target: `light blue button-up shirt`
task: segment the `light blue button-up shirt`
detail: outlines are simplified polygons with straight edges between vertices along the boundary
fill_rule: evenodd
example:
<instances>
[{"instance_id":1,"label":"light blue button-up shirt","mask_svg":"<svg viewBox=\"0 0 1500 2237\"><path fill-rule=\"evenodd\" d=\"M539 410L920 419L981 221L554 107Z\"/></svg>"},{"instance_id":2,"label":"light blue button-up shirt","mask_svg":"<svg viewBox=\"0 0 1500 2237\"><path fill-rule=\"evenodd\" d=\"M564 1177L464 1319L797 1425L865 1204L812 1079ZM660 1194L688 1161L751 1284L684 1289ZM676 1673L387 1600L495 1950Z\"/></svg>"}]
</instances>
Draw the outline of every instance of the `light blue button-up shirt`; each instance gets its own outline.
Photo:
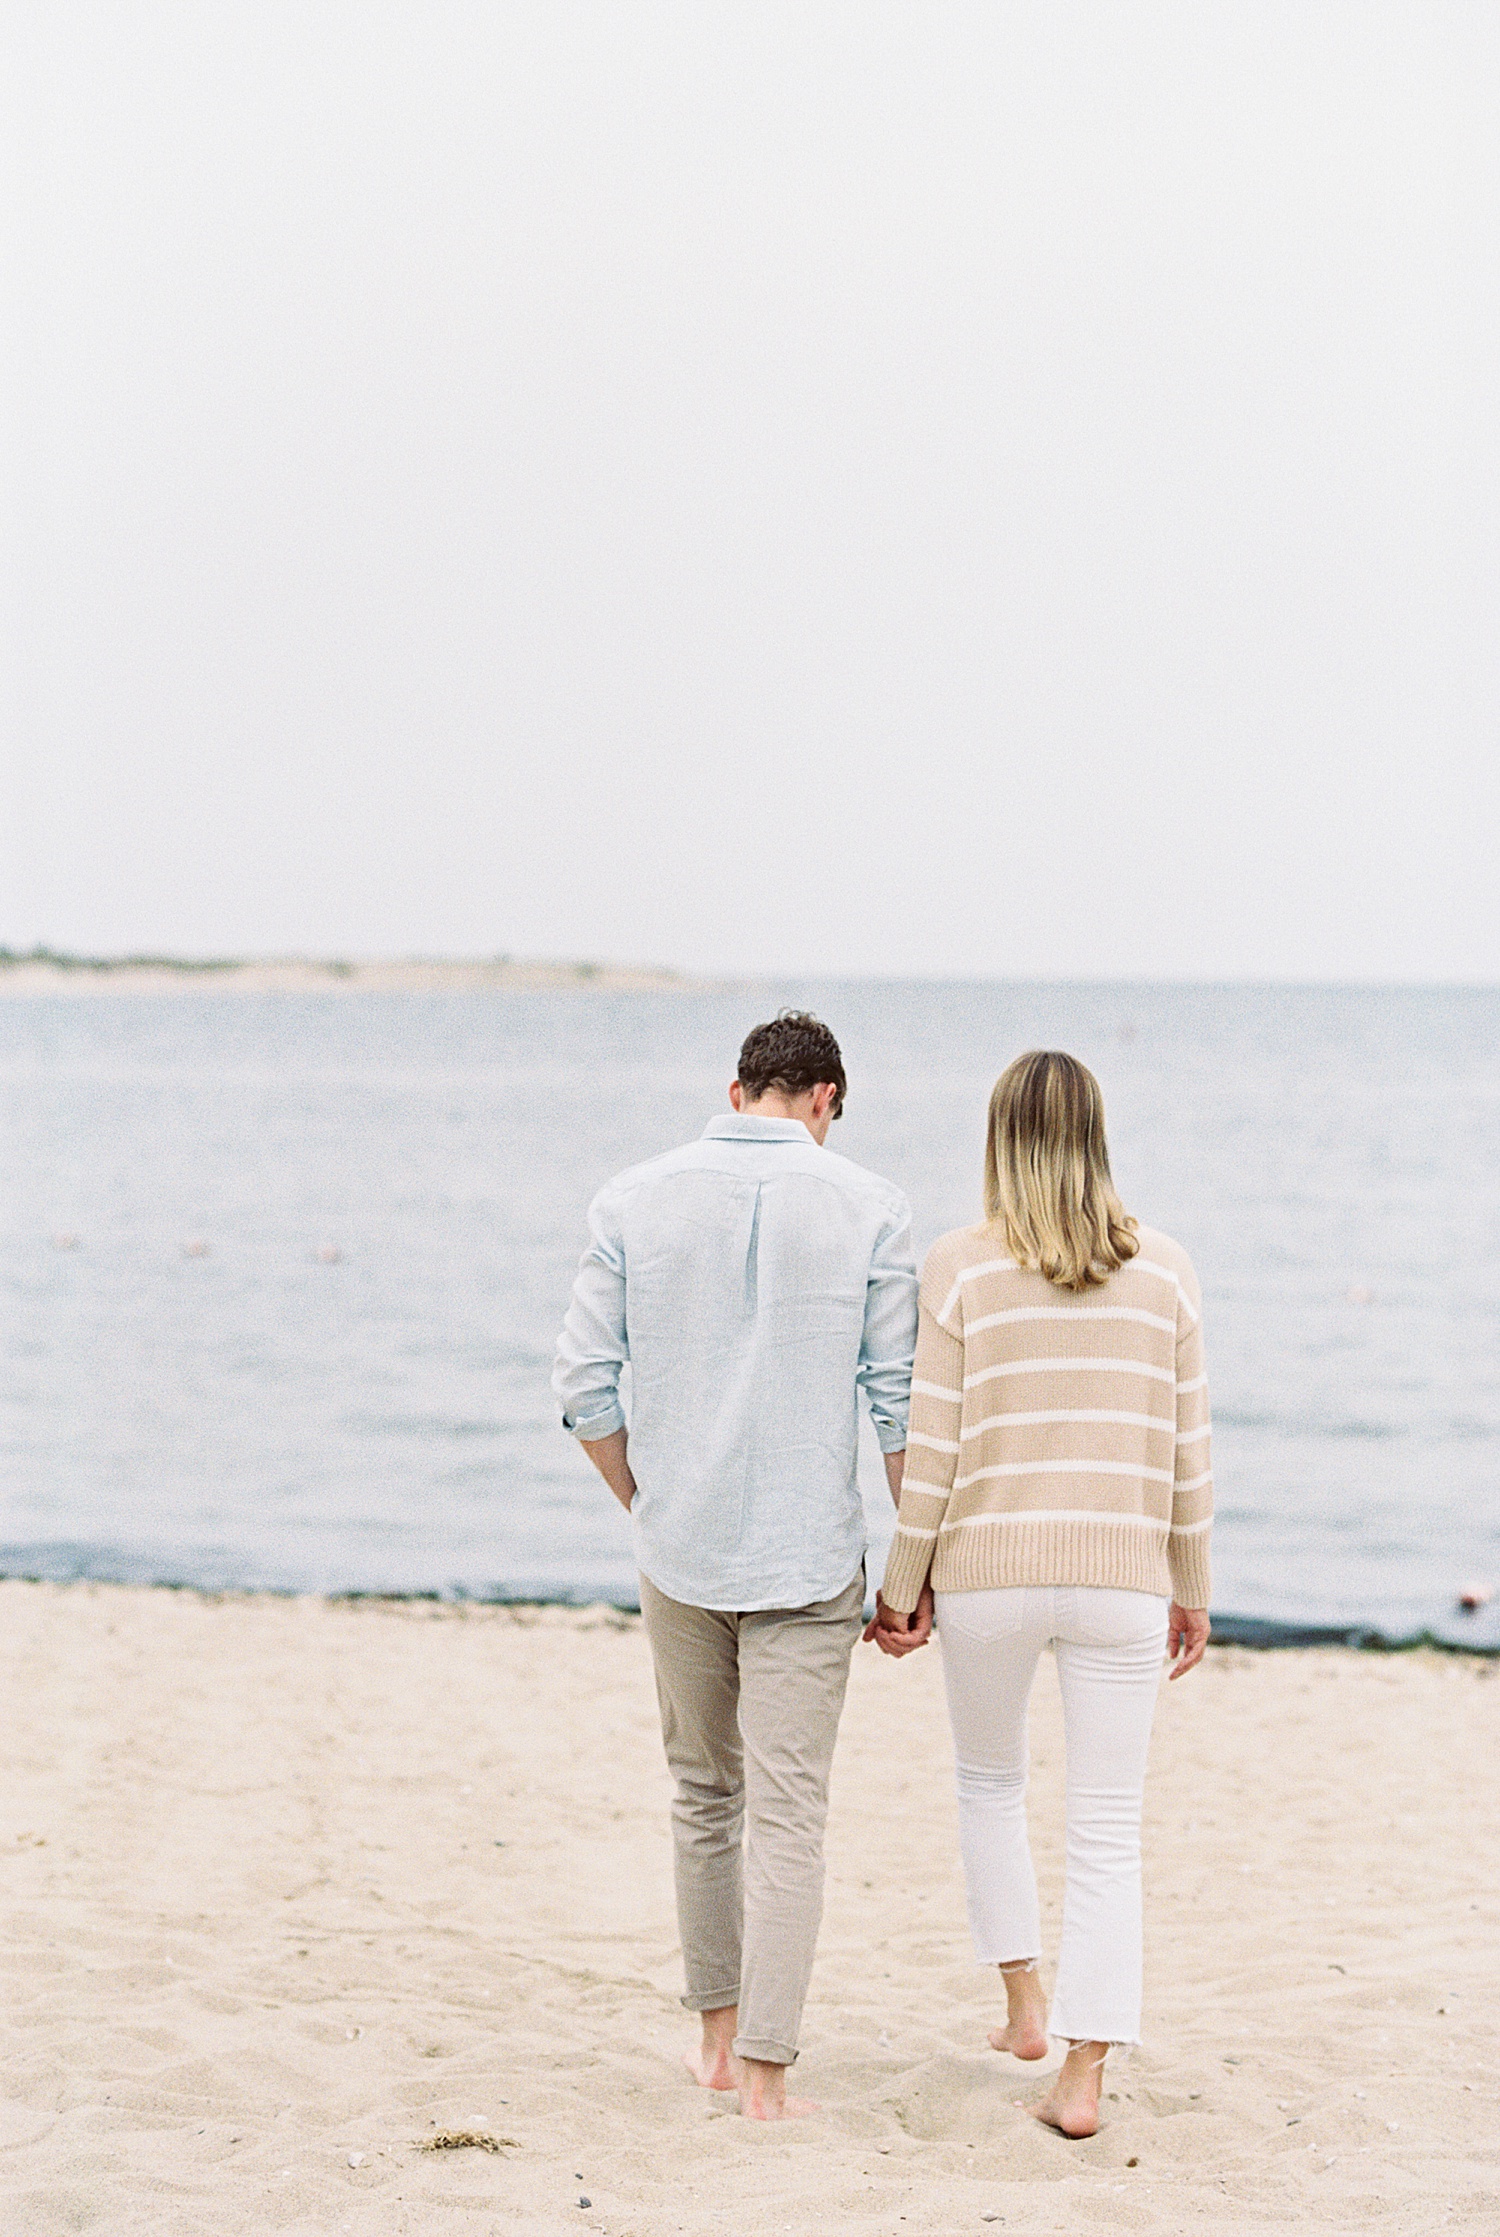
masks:
<instances>
[{"instance_id":1,"label":"light blue button-up shirt","mask_svg":"<svg viewBox=\"0 0 1500 2237\"><path fill-rule=\"evenodd\" d=\"M560 1339L552 1384L573 1434L594 1441L626 1425L618 1389L623 1362L631 1362L630 1463L638 1488L631 1512L638 1566L665 1595L694 1606L742 1611L809 1605L838 1595L855 1577L867 1543L857 1476L857 1387L864 1388L882 1450L904 1448L917 1318L917 1285L907 1201L891 1184L816 1143L800 1121L736 1113L713 1119L700 1139L619 1175L589 1208L590 1232Z\"/></svg>"}]
</instances>

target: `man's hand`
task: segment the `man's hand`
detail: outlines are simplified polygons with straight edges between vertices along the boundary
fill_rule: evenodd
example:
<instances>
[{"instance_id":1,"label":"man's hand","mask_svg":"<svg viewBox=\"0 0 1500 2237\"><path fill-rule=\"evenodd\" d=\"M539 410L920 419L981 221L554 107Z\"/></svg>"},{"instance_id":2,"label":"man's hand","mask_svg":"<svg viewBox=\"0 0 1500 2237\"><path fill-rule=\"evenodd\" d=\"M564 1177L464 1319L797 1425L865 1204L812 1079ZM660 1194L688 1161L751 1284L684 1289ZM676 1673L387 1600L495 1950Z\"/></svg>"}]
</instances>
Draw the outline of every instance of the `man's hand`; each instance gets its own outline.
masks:
<instances>
[{"instance_id":1,"label":"man's hand","mask_svg":"<svg viewBox=\"0 0 1500 2237\"><path fill-rule=\"evenodd\" d=\"M1210 1618L1208 1609L1188 1610L1173 1600L1169 1610L1168 1639L1168 1655L1172 1665L1168 1678L1174 1680L1196 1666L1202 1659L1210 1635Z\"/></svg>"},{"instance_id":2,"label":"man's hand","mask_svg":"<svg viewBox=\"0 0 1500 2237\"><path fill-rule=\"evenodd\" d=\"M637 1487L627 1457L628 1432L620 1428L599 1439L590 1440L579 1438L583 1451L598 1470L625 1511L629 1514Z\"/></svg>"},{"instance_id":3,"label":"man's hand","mask_svg":"<svg viewBox=\"0 0 1500 2237\"><path fill-rule=\"evenodd\" d=\"M910 1616L888 1609L878 1591L876 1614L863 1633L863 1641L876 1643L884 1653L899 1658L928 1643L933 1625L934 1596L929 1583L923 1586L916 1609Z\"/></svg>"}]
</instances>

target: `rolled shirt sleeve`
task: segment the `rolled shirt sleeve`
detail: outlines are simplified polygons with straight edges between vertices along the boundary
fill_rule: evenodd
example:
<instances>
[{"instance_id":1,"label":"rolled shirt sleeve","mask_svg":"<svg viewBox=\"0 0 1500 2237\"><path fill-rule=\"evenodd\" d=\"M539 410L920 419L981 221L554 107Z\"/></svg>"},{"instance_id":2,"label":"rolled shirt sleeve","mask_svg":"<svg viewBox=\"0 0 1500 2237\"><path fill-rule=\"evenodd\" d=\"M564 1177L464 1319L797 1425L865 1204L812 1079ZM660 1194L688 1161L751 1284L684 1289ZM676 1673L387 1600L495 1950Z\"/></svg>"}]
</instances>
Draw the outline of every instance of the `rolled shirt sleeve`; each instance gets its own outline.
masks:
<instances>
[{"instance_id":1,"label":"rolled shirt sleeve","mask_svg":"<svg viewBox=\"0 0 1500 2237\"><path fill-rule=\"evenodd\" d=\"M883 1453L899 1452L906 1446L913 1360L917 1331L917 1273L912 1246L910 1213L903 1198L879 1238L872 1255L867 1283L864 1324L857 1378L867 1397L878 1442Z\"/></svg>"},{"instance_id":2,"label":"rolled shirt sleeve","mask_svg":"<svg viewBox=\"0 0 1500 2237\"><path fill-rule=\"evenodd\" d=\"M579 1267L558 1343L551 1385L562 1408L563 1426L582 1441L597 1441L627 1426L619 1398L620 1370L629 1356L626 1310L626 1264L617 1206L606 1189L596 1198L589 1211L590 1240Z\"/></svg>"}]
</instances>

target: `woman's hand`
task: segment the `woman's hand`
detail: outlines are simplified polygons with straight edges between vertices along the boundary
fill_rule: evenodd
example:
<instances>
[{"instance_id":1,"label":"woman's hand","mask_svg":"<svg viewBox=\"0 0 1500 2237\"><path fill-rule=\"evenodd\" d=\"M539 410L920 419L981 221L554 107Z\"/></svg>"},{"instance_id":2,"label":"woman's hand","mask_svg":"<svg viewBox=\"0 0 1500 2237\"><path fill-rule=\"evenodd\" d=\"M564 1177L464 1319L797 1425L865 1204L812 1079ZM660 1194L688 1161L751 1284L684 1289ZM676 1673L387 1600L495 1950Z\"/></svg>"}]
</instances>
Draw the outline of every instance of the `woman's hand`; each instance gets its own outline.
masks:
<instances>
[{"instance_id":1,"label":"woman's hand","mask_svg":"<svg viewBox=\"0 0 1500 2237\"><path fill-rule=\"evenodd\" d=\"M1168 1678L1175 1680L1201 1662L1210 1634L1210 1618L1208 1609L1186 1610L1174 1600L1169 1607L1168 1636L1168 1654L1172 1665Z\"/></svg>"},{"instance_id":2,"label":"woman's hand","mask_svg":"<svg viewBox=\"0 0 1500 2237\"><path fill-rule=\"evenodd\" d=\"M898 1658L928 1643L932 1629L934 1600L931 1585L923 1585L915 1612L908 1616L888 1609L878 1591L876 1613L862 1635L864 1642L874 1641L883 1652Z\"/></svg>"},{"instance_id":3,"label":"woman's hand","mask_svg":"<svg viewBox=\"0 0 1500 2237\"><path fill-rule=\"evenodd\" d=\"M891 1610L877 1590L875 1615L864 1631L863 1640L867 1643L874 1641L887 1651L899 1654L906 1651L906 1640L912 1620L909 1615Z\"/></svg>"}]
</instances>

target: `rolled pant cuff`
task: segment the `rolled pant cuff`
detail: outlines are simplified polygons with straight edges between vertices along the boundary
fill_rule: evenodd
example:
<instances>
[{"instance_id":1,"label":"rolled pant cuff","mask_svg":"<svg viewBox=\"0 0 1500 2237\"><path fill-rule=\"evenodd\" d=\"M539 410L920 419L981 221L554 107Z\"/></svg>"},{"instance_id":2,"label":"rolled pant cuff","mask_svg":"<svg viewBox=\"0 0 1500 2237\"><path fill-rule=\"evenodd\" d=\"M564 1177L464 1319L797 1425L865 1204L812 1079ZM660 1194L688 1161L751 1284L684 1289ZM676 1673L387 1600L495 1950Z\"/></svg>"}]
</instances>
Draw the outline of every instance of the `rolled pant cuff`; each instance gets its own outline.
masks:
<instances>
[{"instance_id":1,"label":"rolled pant cuff","mask_svg":"<svg viewBox=\"0 0 1500 2237\"><path fill-rule=\"evenodd\" d=\"M1141 2039L1138 2027L1132 2032L1125 2032L1117 2015L1114 2029L1107 2025L1081 2028L1075 2024L1061 2026L1055 2013L1049 2017L1047 2032L1050 2038L1072 2045L1094 2041L1105 2042L1110 2048L1124 2050L1140 2047Z\"/></svg>"},{"instance_id":2,"label":"rolled pant cuff","mask_svg":"<svg viewBox=\"0 0 1500 2237\"><path fill-rule=\"evenodd\" d=\"M798 2055L796 2048L771 2039L737 2035L732 2046L735 2056L787 2067L795 2063Z\"/></svg>"},{"instance_id":3,"label":"rolled pant cuff","mask_svg":"<svg viewBox=\"0 0 1500 2237\"><path fill-rule=\"evenodd\" d=\"M680 2001L683 2008L698 2013L738 2006L740 1985L736 1981L732 1986L704 1991L689 1991L682 1996Z\"/></svg>"}]
</instances>

